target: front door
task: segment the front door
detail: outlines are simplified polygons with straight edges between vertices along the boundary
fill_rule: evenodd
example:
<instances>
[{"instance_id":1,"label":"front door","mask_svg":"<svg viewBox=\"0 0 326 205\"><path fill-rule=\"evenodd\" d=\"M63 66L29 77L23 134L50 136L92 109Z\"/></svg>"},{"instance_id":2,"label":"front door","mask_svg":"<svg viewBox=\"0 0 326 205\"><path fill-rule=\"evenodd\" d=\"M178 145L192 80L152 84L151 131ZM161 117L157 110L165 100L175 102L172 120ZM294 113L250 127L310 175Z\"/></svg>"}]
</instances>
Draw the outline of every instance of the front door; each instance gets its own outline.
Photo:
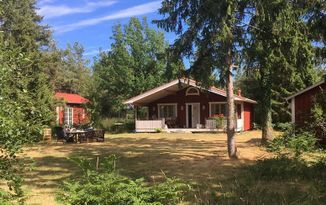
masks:
<instances>
[{"instance_id":1,"label":"front door","mask_svg":"<svg viewBox=\"0 0 326 205\"><path fill-rule=\"evenodd\" d=\"M186 106L186 111L187 117L186 115L187 123L187 127L190 128L196 128L198 123L199 125L200 123L200 103L187 103Z\"/></svg>"}]
</instances>

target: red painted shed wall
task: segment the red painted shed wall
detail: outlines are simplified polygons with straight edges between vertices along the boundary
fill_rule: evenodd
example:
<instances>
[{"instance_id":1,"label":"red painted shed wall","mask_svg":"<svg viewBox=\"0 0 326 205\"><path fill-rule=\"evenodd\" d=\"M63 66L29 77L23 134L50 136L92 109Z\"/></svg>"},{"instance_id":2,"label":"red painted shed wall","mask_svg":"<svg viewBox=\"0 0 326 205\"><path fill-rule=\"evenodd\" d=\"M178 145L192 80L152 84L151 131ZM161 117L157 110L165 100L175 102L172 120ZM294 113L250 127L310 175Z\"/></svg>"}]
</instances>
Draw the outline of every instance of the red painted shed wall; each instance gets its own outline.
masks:
<instances>
[{"instance_id":1,"label":"red painted shed wall","mask_svg":"<svg viewBox=\"0 0 326 205\"><path fill-rule=\"evenodd\" d=\"M248 131L248 130L252 129L253 115L253 105L249 103L244 103L244 131Z\"/></svg>"},{"instance_id":2,"label":"red painted shed wall","mask_svg":"<svg viewBox=\"0 0 326 205\"><path fill-rule=\"evenodd\" d=\"M76 125L80 125L84 124L89 123L89 119L90 119L86 109L81 105L77 104L68 104L66 105L73 108L73 124ZM59 125L64 125L64 107L61 107L59 113ZM84 111L85 115L83 117L83 113Z\"/></svg>"},{"instance_id":3,"label":"red painted shed wall","mask_svg":"<svg viewBox=\"0 0 326 205\"><path fill-rule=\"evenodd\" d=\"M311 110L313 106L314 102L314 99L317 93L319 93L322 89L326 89L326 83L323 83L323 84L319 86L305 92L295 97L295 121L297 125L302 126L306 120L308 122L311 115Z\"/></svg>"}]
</instances>

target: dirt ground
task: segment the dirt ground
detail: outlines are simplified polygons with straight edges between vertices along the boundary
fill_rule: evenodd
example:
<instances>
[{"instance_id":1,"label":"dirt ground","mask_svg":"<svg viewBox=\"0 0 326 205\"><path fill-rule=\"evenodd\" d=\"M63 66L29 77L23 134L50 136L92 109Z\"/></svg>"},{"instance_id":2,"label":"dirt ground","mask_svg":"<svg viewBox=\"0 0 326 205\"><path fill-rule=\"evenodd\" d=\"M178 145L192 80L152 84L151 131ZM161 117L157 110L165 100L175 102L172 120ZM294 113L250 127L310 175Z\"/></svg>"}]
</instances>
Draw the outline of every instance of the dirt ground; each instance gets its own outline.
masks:
<instances>
[{"instance_id":1,"label":"dirt ground","mask_svg":"<svg viewBox=\"0 0 326 205\"><path fill-rule=\"evenodd\" d=\"M236 137L239 160L231 160L227 157L226 138L226 134L193 134L175 133L171 134L167 133L151 134L124 134L106 135L105 143L62 144L62 142L53 142L49 144L41 144L26 148L23 153L23 157L31 157L34 161L34 167L32 171L25 174L25 178L24 189L28 195L27 204L39 204L50 205L55 204L55 194L59 184L65 179L78 173L78 169L76 165L67 158L72 157L77 157L81 156L95 159L97 156L104 157L113 154L118 156L117 166L120 174L134 178L138 178L143 177L149 181L162 177L162 171L169 177L178 177L189 182L197 182L205 191L218 186L220 181L233 176L241 171L241 166L253 163L259 159L270 157L271 155L264 150L260 145L261 131L251 131L238 134ZM199 198L205 198L202 190L198 191Z\"/></svg>"}]
</instances>

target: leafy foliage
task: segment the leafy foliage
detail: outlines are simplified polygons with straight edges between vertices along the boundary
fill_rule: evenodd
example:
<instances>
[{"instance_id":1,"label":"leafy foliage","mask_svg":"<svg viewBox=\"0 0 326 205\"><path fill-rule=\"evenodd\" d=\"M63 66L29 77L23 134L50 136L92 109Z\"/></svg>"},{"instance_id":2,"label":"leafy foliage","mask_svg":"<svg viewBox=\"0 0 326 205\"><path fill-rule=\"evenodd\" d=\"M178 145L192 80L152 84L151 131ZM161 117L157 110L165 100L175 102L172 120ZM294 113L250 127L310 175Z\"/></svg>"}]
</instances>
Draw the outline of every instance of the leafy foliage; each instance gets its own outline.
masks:
<instances>
[{"instance_id":1,"label":"leafy foliage","mask_svg":"<svg viewBox=\"0 0 326 205\"><path fill-rule=\"evenodd\" d=\"M123 205L128 204L151 205L176 204L182 200L183 193L187 189L187 185L181 182L180 180L172 178L166 178L164 182L160 183L155 183L151 185L145 182L144 179L139 179L133 180L118 174L115 169L115 164L116 156L110 156L104 160L100 165L104 167L98 171L94 170L94 165L91 161L84 159L75 159L74 161L81 167L83 174L80 178L69 180L64 182L58 195L58 200L66 204L110 204L115 205L119 204Z\"/></svg>"},{"instance_id":2,"label":"leafy foliage","mask_svg":"<svg viewBox=\"0 0 326 205\"><path fill-rule=\"evenodd\" d=\"M35 1L31 0L23 0L21 1L10 0L6 1L0 1L0 85L0 163L0 180L7 182L7 184L11 192L7 197L3 193L1 196L9 199L23 196L21 186L22 180L19 175L23 170L23 162L17 159L16 155L24 144L37 141L41 135L41 131L44 126L50 124L53 119L52 99L53 95L51 88L48 86L46 76L42 67L43 62L43 58L41 53L42 47L47 45L49 37L49 32L47 28L40 25L41 17L36 14L35 7Z\"/></svg>"},{"instance_id":3,"label":"leafy foliage","mask_svg":"<svg viewBox=\"0 0 326 205\"><path fill-rule=\"evenodd\" d=\"M163 33L150 28L147 23L147 19L140 20L136 18L131 18L128 24L123 26L119 24L113 27L113 32L111 50L107 52L101 52L99 56L95 61L93 68L94 75L93 80L92 94L91 98L94 103L94 109L103 116L120 117L119 114L125 108L122 102L130 97L137 95L147 90L162 84L167 81L177 77L176 74L178 70L183 70L183 66L169 61L167 51L168 46L165 41Z\"/></svg>"},{"instance_id":4,"label":"leafy foliage","mask_svg":"<svg viewBox=\"0 0 326 205\"><path fill-rule=\"evenodd\" d=\"M288 148L294 151L296 157L300 156L302 153L312 151L316 149L316 138L313 132L309 132L300 130L295 130L294 126L292 126L284 132L284 134L280 137L278 137L269 142L268 146L268 150L271 151L276 152L282 155L282 152L287 148Z\"/></svg>"}]
</instances>

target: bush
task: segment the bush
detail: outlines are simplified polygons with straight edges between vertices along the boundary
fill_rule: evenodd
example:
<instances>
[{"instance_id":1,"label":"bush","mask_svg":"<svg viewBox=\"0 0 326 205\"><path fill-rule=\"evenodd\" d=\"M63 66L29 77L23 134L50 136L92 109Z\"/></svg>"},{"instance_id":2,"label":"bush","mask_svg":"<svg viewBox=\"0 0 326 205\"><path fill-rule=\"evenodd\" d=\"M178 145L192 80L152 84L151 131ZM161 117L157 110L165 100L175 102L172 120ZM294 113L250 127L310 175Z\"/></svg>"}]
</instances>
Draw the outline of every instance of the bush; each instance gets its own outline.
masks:
<instances>
[{"instance_id":1,"label":"bush","mask_svg":"<svg viewBox=\"0 0 326 205\"><path fill-rule=\"evenodd\" d=\"M294 123L277 123L274 125L274 129L280 131L284 132L292 129L294 125L292 124Z\"/></svg>"},{"instance_id":2,"label":"bush","mask_svg":"<svg viewBox=\"0 0 326 205\"><path fill-rule=\"evenodd\" d=\"M166 178L164 182L160 183L155 183L151 185L145 182L144 179L139 179L133 180L118 174L115 170L115 156L110 157L105 159L101 165L103 169L96 171L93 167L91 162L87 160L73 160L78 163L83 172L82 177L64 181L58 194L57 199L65 204L72 204L76 205L81 204L126 205L130 204L147 205L176 204L180 202L184 193L188 186L177 179L173 178Z\"/></svg>"},{"instance_id":3,"label":"bush","mask_svg":"<svg viewBox=\"0 0 326 205\"><path fill-rule=\"evenodd\" d=\"M298 156L304 152L312 151L316 149L316 138L314 134L309 132L305 132L300 130L296 131L292 125L291 127L287 127L284 131L284 134L280 137L275 138L275 139L270 142L269 143L267 147L268 151L271 151L280 153L286 148L288 148L294 151L296 156Z\"/></svg>"},{"instance_id":4,"label":"bush","mask_svg":"<svg viewBox=\"0 0 326 205\"><path fill-rule=\"evenodd\" d=\"M296 156L300 155L302 152L313 151L316 147L315 148L316 143L316 139L315 135L307 132L302 132L304 133L300 133L289 139L287 143L287 146L295 151Z\"/></svg>"},{"instance_id":5,"label":"bush","mask_svg":"<svg viewBox=\"0 0 326 205\"><path fill-rule=\"evenodd\" d=\"M162 129L160 128L156 128L153 130L157 133L161 133L162 131Z\"/></svg>"},{"instance_id":6,"label":"bush","mask_svg":"<svg viewBox=\"0 0 326 205\"><path fill-rule=\"evenodd\" d=\"M221 129L225 127L225 118L223 114L218 114L220 115L215 115L212 117L208 119L215 120L216 122L216 127L217 129Z\"/></svg>"},{"instance_id":7,"label":"bush","mask_svg":"<svg viewBox=\"0 0 326 205\"><path fill-rule=\"evenodd\" d=\"M130 132L134 131L135 127L134 126L134 121L133 119L117 118L106 118L99 120L99 121L96 126L106 131L113 133L117 133Z\"/></svg>"}]
</instances>

